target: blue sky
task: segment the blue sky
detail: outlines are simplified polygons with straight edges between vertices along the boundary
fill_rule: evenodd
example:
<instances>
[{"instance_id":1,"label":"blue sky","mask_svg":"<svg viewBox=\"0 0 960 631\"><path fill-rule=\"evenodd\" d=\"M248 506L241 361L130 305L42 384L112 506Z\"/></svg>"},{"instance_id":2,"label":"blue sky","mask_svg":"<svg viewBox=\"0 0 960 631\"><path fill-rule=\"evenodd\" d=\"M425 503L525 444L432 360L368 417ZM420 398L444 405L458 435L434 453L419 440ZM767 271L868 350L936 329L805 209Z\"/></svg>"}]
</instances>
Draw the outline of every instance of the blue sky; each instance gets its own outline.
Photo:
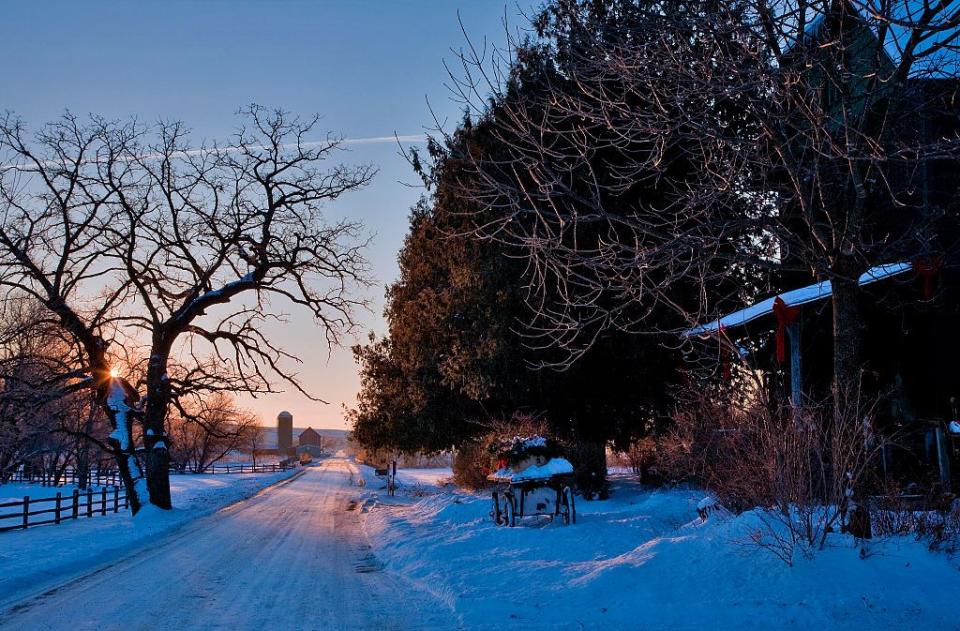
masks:
<instances>
[{"instance_id":1,"label":"blue sky","mask_svg":"<svg viewBox=\"0 0 960 631\"><path fill-rule=\"evenodd\" d=\"M322 113L322 128L353 138L422 134L434 125L426 100L451 125L459 118L460 106L451 100L443 60L454 61L453 50L465 45L457 12L473 41L504 43L504 16L513 28L523 25L516 2L423 0L314 2L285 0L124 2L5 2L0 30L0 57L4 60L0 83L0 109L14 110L33 127L54 118L66 110L153 121L160 117L185 121L197 138L226 138L237 125L232 112L251 102L304 114ZM393 143L353 144L343 160L375 163L381 171L369 189L340 199L332 212L361 218L375 236L369 258L380 285L370 292L374 312L364 316L364 328L382 332L382 285L396 277L396 253L402 242L409 208L421 194L412 173ZM269 423L281 409L290 409L297 425L342 427L341 403L351 404L359 382L349 351L336 351L328 362L321 334L304 314L292 312L290 323L275 332L282 343L305 359L299 373L313 392L331 402L324 407L298 395L279 395L245 402Z\"/></svg>"}]
</instances>

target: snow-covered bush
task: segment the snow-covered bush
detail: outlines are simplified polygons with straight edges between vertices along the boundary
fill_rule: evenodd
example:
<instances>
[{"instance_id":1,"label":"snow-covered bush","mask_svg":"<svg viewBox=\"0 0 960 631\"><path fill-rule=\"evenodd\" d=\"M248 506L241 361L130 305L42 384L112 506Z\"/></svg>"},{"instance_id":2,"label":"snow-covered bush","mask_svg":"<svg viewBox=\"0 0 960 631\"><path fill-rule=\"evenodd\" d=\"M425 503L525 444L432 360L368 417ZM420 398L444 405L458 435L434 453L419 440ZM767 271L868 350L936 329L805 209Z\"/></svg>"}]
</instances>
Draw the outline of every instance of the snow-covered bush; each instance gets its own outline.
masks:
<instances>
[{"instance_id":1,"label":"snow-covered bush","mask_svg":"<svg viewBox=\"0 0 960 631\"><path fill-rule=\"evenodd\" d=\"M487 476L497 470L522 468L528 461L537 460L536 464L542 464L549 459L563 455L563 450L557 441L536 434L530 435L515 435L510 429L519 429L515 426L502 426L478 440L464 444L458 451L453 463L454 481L460 486L473 489L483 488L490 485Z\"/></svg>"}]
</instances>

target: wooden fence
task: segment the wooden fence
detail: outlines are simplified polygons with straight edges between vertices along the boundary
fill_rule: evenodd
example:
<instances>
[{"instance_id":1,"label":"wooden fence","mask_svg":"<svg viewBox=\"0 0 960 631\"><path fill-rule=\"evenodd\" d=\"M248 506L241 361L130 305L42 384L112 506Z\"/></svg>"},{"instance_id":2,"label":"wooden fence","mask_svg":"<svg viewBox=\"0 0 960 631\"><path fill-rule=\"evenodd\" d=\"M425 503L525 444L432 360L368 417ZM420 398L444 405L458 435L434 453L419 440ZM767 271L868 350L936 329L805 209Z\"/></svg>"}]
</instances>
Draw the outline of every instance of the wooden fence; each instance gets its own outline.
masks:
<instances>
[{"instance_id":1,"label":"wooden fence","mask_svg":"<svg viewBox=\"0 0 960 631\"><path fill-rule=\"evenodd\" d=\"M59 476L54 476L46 472L28 469L22 469L15 472L8 478L7 483L38 483L44 486L57 487L71 484L79 487L82 476L74 469L68 466ZM255 465L246 464L234 465L210 465L199 473L220 474L243 473L266 473L284 471L296 465L294 461L289 459L279 463ZM88 485L93 486L119 486L121 482L119 472L114 469L93 469L89 472ZM171 474L195 473L185 468L171 467Z\"/></svg>"},{"instance_id":2,"label":"wooden fence","mask_svg":"<svg viewBox=\"0 0 960 631\"><path fill-rule=\"evenodd\" d=\"M25 495L22 500L10 501L0 503L0 532L50 524L59 524L67 520L119 512L129 507L127 495L118 485L114 484L109 487L105 486L99 490L88 489L84 490L75 489L72 494L57 493L55 497L32 499ZM285 461L281 463L258 465L215 465L206 468L202 473L209 474L270 473L288 470L297 467L294 462ZM28 475L23 475L11 481L26 482L34 481ZM95 478L91 472L91 482L105 477ZM116 473L114 471L112 479L117 480ZM187 473L185 470L171 473Z\"/></svg>"},{"instance_id":3,"label":"wooden fence","mask_svg":"<svg viewBox=\"0 0 960 631\"><path fill-rule=\"evenodd\" d=\"M276 463L259 465L248 465L244 464L236 465L212 465L205 468L201 473L210 474L228 474L251 473L268 473L284 471L296 467L295 463L285 461L280 463Z\"/></svg>"},{"instance_id":4,"label":"wooden fence","mask_svg":"<svg viewBox=\"0 0 960 631\"><path fill-rule=\"evenodd\" d=\"M56 487L70 484L79 486L83 476L72 467L68 467L57 476L51 474L45 471L41 471L24 468L16 471L8 478L7 483L39 483L44 486ZM112 469L97 469L89 470L88 484L94 486L120 485L119 471Z\"/></svg>"},{"instance_id":5,"label":"wooden fence","mask_svg":"<svg viewBox=\"0 0 960 631\"><path fill-rule=\"evenodd\" d=\"M116 513L128 507L127 495L117 485L109 489L105 487L98 491L90 489L83 491L75 489L71 495L64 495L58 491L55 497L32 499L25 495L22 500L0 503L0 532L48 524L59 524L66 520Z\"/></svg>"}]
</instances>

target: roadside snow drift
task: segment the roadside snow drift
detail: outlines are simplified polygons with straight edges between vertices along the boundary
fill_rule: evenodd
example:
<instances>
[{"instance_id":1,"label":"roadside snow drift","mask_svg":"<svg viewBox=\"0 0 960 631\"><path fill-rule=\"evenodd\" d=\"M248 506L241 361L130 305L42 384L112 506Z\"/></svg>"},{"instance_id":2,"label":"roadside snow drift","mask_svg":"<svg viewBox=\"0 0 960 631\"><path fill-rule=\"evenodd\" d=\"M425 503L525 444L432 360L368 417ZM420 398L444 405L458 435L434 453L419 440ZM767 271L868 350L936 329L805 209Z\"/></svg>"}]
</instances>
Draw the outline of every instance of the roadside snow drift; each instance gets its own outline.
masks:
<instances>
[{"instance_id":1,"label":"roadside snow drift","mask_svg":"<svg viewBox=\"0 0 960 631\"><path fill-rule=\"evenodd\" d=\"M702 523L695 509L705 493L686 490L645 490L622 476L614 480L611 500L577 503L578 524L568 527L545 518L523 519L516 528L497 527L489 519L490 496L433 487L434 494L419 499L404 495L402 486L397 498L386 498L371 475L365 493L366 529L381 563L449 604L466 628L549 628L694 629L806 627L820 629L849 628L957 628L960 623L960 572L955 561L905 537L873 542L870 556L862 561L849 538L836 536L827 548L810 559L798 558L793 567L747 543L758 525L758 516L750 513L733 518L714 515Z\"/></svg>"}]
</instances>

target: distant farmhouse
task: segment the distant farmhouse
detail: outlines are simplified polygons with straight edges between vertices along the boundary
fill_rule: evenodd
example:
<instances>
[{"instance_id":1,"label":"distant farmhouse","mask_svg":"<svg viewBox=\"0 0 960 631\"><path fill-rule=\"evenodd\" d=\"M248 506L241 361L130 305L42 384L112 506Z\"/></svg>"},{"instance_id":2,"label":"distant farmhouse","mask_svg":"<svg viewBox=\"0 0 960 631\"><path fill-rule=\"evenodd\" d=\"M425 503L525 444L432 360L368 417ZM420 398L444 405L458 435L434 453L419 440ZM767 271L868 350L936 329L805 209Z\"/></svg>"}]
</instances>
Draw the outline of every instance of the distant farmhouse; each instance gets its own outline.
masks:
<instances>
[{"instance_id":1,"label":"distant farmhouse","mask_svg":"<svg viewBox=\"0 0 960 631\"><path fill-rule=\"evenodd\" d=\"M306 428L300 432L296 441L294 439L293 415L287 411L283 411L278 414L274 438L270 436L272 429L267 427L267 444L274 443L276 447L256 450L258 456L276 456L282 459L295 457L299 458L305 454L315 458L322 456L325 452L325 446L332 446L336 441L335 437L331 438L325 437L311 427ZM339 433L333 429L334 434Z\"/></svg>"},{"instance_id":2,"label":"distant farmhouse","mask_svg":"<svg viewBox=\"0 0 960 631\"><path fill-rule=\"evenodd\" d=\"M323 437L316 431L309 427L300 433L297 446L295 452L298 458L303 456L303 454L308 454L313 457L318 457L322 456L324 452L323 447Z\"/></svg>"}]
</instances>

